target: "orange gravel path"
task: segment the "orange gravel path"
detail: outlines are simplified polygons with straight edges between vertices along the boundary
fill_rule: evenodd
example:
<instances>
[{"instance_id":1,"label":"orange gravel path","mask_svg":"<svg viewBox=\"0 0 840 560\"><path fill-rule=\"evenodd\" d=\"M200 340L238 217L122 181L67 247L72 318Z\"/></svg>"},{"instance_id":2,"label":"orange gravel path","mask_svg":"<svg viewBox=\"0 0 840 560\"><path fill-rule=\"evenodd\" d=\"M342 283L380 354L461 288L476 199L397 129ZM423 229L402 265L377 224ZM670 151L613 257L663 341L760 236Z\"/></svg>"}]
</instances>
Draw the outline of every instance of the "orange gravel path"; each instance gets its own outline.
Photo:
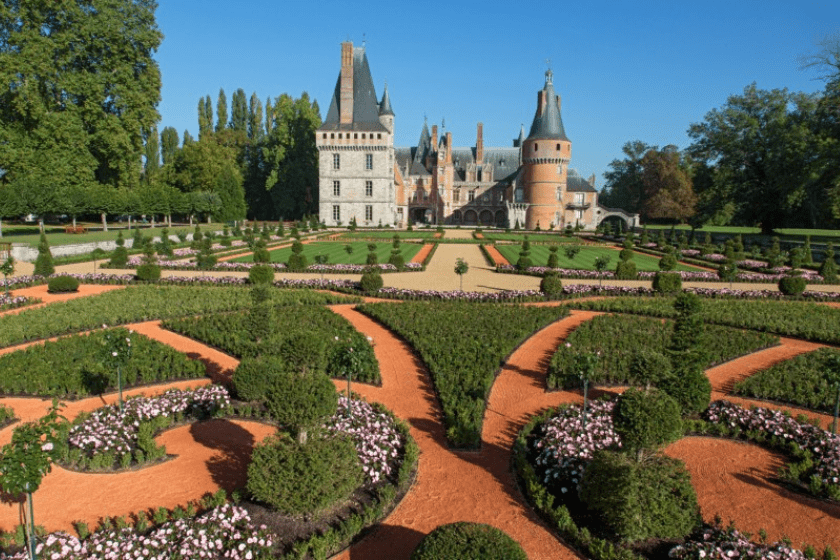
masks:
<instances>
[{"instance_id":1,"label":"orange gravel path","mask_svg":"<svg viewBox=\"0 0 840 560\"><path fill-rule=\"evenodd\" d=\"M510 264L506 258L502 255L494 245L484 245L485 249L490 257L494 262L496 266L506 265Z\"/></svg>"},{"instance_id":2,"label":"orange gravel path","mask_svg":"<svg viewBox=\"0 0 840 560\"><path fill-rule=\"evenodd\" d=\"M434 244L424 244L422 248L417 252L410 262L415 263L423 263L427 257L434 247Z\"/></svg>"},{"instance_id":3,"label":"orange gravel path","mask_svg":"<svg viewBox=\"0 0 840 560\"><path fill-rule=\"evenodd\" d=\"M13 296L21 296L40 299L41 303L30 305L23 307L5 311L0 313L0 317L7 315L14 315L26 310L45 306L52 303L71 300L107 292L119 289L124 289L128 287L124 285L108 285L80 284L78 292L74 292L58 294L52 294L48 293L48 286L45 284L28 288L24 288L10 291Z\"/></svg>"}]
</instances>

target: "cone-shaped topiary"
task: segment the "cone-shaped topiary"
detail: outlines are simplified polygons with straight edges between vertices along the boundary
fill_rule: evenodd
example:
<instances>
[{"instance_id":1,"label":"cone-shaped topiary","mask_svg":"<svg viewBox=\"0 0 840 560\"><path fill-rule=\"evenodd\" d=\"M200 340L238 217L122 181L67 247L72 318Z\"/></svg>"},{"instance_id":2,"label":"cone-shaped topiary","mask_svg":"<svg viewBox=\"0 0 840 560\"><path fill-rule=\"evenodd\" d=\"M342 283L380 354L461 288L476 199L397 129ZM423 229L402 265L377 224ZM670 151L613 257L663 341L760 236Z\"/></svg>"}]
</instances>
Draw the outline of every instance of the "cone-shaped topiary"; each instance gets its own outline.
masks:
<instances>
[{"instance_id":1,"label":"cone-shaped topiary","mask_svg":"<svg viewBox=\"0 0 840 560\"><path fill-rule=\"evenodd\" d=\"M128 252L124 245L126 244L122 234L122 231L120 231L116 240L116 247L112 254L109 262L112 267L125 267L128 259Z\"/></svg>"},{"instance_id":2,"label":"cone-shaped topiary","mask_svg":"<svg viewBox=\"0 0 840 560\"><path fill-rule=\"evenodd\" d=\"M363 274L360 283L361 290L365 293L370 295L374 295L383 287L384 283L378 267L368 267Z\"/></svg>"},{"instance_id":3,"label":"cone-shaped topiary","mask_svg":"<svg viewBox=\"0 0 840 560\"><path fill-rule=\"evenodd\" d=\"M440 526L424 537L412 554L411 560L463 559L468 560L527 560L527 556L519 544L505 533L498 529L489 525L463 522L458 522Z\"/></svg>"},{"instance_id":4,"label":"cone-shaped topiary","mask_svg":"<svg viewBox=\"0 0 840 560\"><path fill-rule=\"evenodd\" d=\"M55 271L55 269L49 244L46 236L42 231L40 238L38 249L38 255L36 259L33 274L46 277L52 275Z\"/></svg>"},{"instance_id":5,"label":"cone-shaped topiary","mask_svg":"<svg viewBox=\"0 0 840 560\"><path fill-rule=\"evenodd\" d=\"M541 279L540 286L540 291L544 293L548 297L555 297L561 295L563 292L562 282L559 275L555 274L547 274Z\"/></svg>"}]
</instances>

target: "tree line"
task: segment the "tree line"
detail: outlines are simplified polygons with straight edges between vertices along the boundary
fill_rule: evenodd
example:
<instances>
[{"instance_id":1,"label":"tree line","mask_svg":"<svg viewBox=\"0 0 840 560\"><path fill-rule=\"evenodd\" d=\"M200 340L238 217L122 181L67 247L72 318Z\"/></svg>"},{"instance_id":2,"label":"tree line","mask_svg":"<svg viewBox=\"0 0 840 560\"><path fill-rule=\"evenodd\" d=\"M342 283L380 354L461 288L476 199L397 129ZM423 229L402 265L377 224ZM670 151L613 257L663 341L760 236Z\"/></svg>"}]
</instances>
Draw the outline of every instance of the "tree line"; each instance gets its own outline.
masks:
<instances>
[{"instance_id":1,"label":"tree line","mask_svg":"<svg viewBox=\"0 0 840 560\"><path fill-rule=\"evenodd\" d=\"M623 145L624 159L612 160L605 175L605 186L600 196L601 204L640 214L643 221L679 222L700 226L705 225L759 226L765 234L782 227L835 229L840 227L840 39L840 35L823 40L821 52L804 60L803 66L823 69L824 91L811 94L780 89L764 90L751 83L741 94L730 96L724 105L707 113L702 122L691 124L687 132L693 143L682 151L671 145L660 148L637 139Z\"/></svg>"},{"instance_id":2,"label":"tree line","mask_svg":"<svg viewBox=\"0 0 840 560\"><path fill-rule=\"evenodd\" d=\"M208 95L198 103L198 139L167 126L158 134L161 75L154 56L163 38L154 18L154 0L70 0L59 2L17 0L0 6L0 76L4 85L0 93L0 219L32 214L100 215L106 228L108 214L202 216L219 220L296 218L317 212L317 153L313 131L321 124L318 105L305 93L296 99L284 94L262 103L254 93L248 100L243 89L236 90L229 105L222 89L214 107Z\"/></svg>"}]
</instances>

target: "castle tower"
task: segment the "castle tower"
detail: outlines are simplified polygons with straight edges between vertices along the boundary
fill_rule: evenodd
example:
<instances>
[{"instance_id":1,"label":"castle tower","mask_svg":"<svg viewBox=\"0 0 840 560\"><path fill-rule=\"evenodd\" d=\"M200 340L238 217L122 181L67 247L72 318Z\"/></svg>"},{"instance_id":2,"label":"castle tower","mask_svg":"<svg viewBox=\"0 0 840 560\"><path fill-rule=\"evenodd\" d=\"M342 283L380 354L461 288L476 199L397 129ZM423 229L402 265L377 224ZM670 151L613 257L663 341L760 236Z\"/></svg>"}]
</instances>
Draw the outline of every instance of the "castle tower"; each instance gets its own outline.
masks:
<instances>
[{"instance_id":1,"label":"castle tower","mask_svg":"<svg viewBox=\"0 0 840 560\"><path fill-rule=\"evenodd\" d=\"M544 88L538 92L537 109L529 134L521 146L522 160L522 178L525 202L529 205L526 212L526 229L535 229L539 223L541 229L547 229L552 223L557 227L562 227L564 214L562 204L567 184L567 169L571 155L571 142L566 136L562 121L560 107L560 98L555 92L552 80L552 71L547 70Z\"/></svg>"},{"instance_id":2,"label":"castle tower","mask_svg":"<svg viewBox=\"0 0 840 560\"><path fill-rule=\"evenodd\" d=\"M359 226L391 225L397 221L395 181L394 128L394 115L386 87L381 102L377 99L364 46L354 48L352 42L343 42L341 46L341 62L339 75L325 120L316 132L316 145L319 152L319 219L330 226L349 225L354 218Z\"/></svg>"}]
</instances>

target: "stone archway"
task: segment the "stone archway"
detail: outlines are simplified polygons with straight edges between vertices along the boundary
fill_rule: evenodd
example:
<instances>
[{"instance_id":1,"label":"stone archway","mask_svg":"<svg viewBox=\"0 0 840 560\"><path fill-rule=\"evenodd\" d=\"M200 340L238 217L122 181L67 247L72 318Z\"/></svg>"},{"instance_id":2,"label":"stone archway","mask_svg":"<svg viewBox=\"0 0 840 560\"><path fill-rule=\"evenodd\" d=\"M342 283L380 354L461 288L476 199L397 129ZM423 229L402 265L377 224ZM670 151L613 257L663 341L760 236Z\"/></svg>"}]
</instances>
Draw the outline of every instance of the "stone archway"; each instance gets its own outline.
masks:
<instances>
[{"instance_id":1,"label":"stone archway","mask_svg":"<svg viewBox=\"0 0 840 560\"><path fill-rule=\"evenodd\" d=\"M464 224L471 225L476 225L478 222L478 215L475 210L469 209L464 212Z\"/></svg>"},{"instance_id":2,"label":"stone archway","mask_svg":"<svg viewBox=\"0 0 840 560\"><path fill-rule=\"evenodd\" d=\"M492 211L485 209L480 212L479 217L480 223L484 226L488 226L493 225L493 221L494 219Z\"/></svg>"},{"instance_id":3,"label":"stone archway","mask_svg":"<svg viewBox=\"0 0 840 560\"><path fill-rule=\"evenodd\" d=\"M463 223L463 218L462 214L460 210L455 210L452 215L451 219L453 224L457 225Z\"/></svg>"},{"instance_id":4,"label":"stone archway","mask_svg":"<svg viewBox=\"0 0 840 560\"><path fill-rule=\"evenodd\" d=\"M504 228L507 221L507 216L505 210L498 210L495 214L495 223L496 227Z\"/></svg>"}]
</instances>

